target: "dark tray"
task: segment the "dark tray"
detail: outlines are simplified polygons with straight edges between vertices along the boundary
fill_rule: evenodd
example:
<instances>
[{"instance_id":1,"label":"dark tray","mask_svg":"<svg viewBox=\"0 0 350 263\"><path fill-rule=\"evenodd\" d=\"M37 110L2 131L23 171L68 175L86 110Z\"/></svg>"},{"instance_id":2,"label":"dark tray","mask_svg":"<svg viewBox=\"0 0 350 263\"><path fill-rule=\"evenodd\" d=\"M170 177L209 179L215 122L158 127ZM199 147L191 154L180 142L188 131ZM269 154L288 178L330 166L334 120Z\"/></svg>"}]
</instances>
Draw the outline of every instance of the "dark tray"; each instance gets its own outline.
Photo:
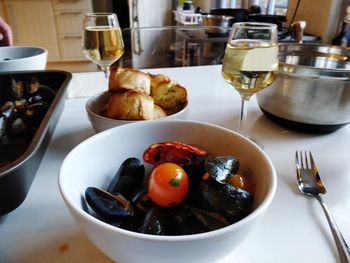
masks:
<instances>
[{"instance_id":1,"label":"dark tray","mask_svg":"<svg viewBox=\"0 0 350 263\"><path fill-rule=\"evenodd\" d=\"M66 71L48 70L43 71L37 71L15 72L0 73L0 77L5 75L13 77L17 81L27 81L33 77L37 78L41 84L47 85L56 91L55 97L36 131L28 146L21 149L19 156L13 161L4 166L0 167L0 216L7 214L17 208L25 199L32 183L39 165L64 107L65 98L64 97L66 88L71 79L72 75ZM0 154L15 154L9 148L9 151L4 151ZM20 150L15 144L13 149Z\"/></svg>"}]
</instances>

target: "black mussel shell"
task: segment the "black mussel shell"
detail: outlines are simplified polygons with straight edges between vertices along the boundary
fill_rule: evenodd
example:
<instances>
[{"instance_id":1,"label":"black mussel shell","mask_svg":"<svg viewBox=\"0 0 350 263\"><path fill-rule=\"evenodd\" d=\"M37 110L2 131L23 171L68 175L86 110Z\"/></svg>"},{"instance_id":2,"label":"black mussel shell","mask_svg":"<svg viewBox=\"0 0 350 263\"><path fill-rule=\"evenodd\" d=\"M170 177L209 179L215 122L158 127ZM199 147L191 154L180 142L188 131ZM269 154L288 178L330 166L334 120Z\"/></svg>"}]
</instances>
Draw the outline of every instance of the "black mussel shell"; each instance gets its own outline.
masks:
<instances>
[{"instance_id":1,"label":"black mussel shell","mask_svg":"<svg viewBox=\"0 0 350 263\"><path fill-rule=\"evenodd\" d=\"M42 102L51 103L54 98L56 94L56 92L51 88L47 86L43 85L39 85L34 92L31 92L28 99L29 104L33 104L35 103Z\"/></svg>"},{"instance_id":2,"label":"black mussel shell","mask_svg":"<svg viewBox=\"0 0 350 263\"><path fill-rule=\"evenodd\" d=\"M39 80L35 77L34 76L31 80L26 83L27 84L26 87L26 92L28 95L29 97L32 93L33 94L39 90L40 85Z\"/></svg>"},{"instance_id":3,"label":"black mussel shell","mask_svg":"<svg viewBox=\"0 0 350 263\"><path fill-rule=\"evenodd\" d=\"M26 111L25 114L25 118L28 123L33 127L37 128L40 124L44 117L47 111L49 106L48 104L44 102L39 102L41 103L36 103L28 106Z\"/></svg>"},{"instance_id":4,"label":"black mussel shell","mask_svg":"<svg viewBox=\"0 0 350 263\"><path fill-rule=\"evenodd\" d=\"M17 118L12 122L10 123L8 129L7 133L10 139L11 138L13 140L22 138L26 140L30 140L31 136L31 130L22 118Z\"/></svg>"},{"instance_id":5,"label":"black mussel shell","mask_svg":"<svg viewBox=\"0 0 350 263\"><path fill-rule=\"evenodd\" d=\"M127 198L131 198L139 187L143 184L145 171L145 168L141 160L136 158L132 157L125 160L119 168L116 174L109 185L107 191L113 194L120 193Z\"/></svg>"},{"instance_id":6,"label":"black mussel shell","mask_svg":"<svg viewBox=\"0 0 350 263\"><path fill-rule=\"evenodd\" d=\"M7 118L5 116L1 116L0 114L0 139L4 136L5 136L7 128Z\"/></svg>"},{"instance_id":7,"label":"black mussel shell","mask_svg":"<svg viewBox=\"0 0 350 263\"><path fill-rule=\"evenodd\" d=\"M132 216L133 214L133 210L132 206L128 200L124 198L121 194L113 195L107 192L97 188L93 187L88 187L85 192L85 197L86 201L91 208L100 216L105 219L109 220L118 219L118 218Z\"/></svg>"},{"instance_id":8,"label":"black mussel shell","mask_svg":"<svg viewBox=\"0 0 350 263\"><path fill-rule=\"evenodd\" d=\"M119 227L124 229L137 232L144 220L145 216L145 214L141 211L137 209L134 209L134 211L133 215L129 217L125 220L121 221Z\"/></svg>"},{"instance_id":9,"label":"black mussel shell","mask_svg":"<svg viewBox=\"0 0 350 263\"><path fill-rule=\"evenodd\" d=\"M206 228L210 231L222 228L227 226L230 224L227 219L220 214L215 212L208 212L194 207L190 207L190 209L199 222Z\"/></svg>"},{"instance_id":10,"label":"black mussel shell","mask_svg":"<svg viewBox=\"0 0 350 263\"><path fill-rule=\"evenodd\" d=\"M191 210L189 206L183 204L169 209L169 214L167 227L166 229L167 235L187 235L196 234L206 232L210 230L202 224L197 218Z\"/></svg>"},{"instance_id":11,"label":"black mussel shell","mask_svg":"<svg viewBox=\"0 0 350 263\"><path fill-rule=\"evenodd\" d=\"M147 212L152 208L154 204L150 198L148 194L148 190L144 187L141 187L133 193L135 194L131 196L129 200L130 200L133 206L134 207L141 211L146 213Z\"/></svg>"},{"instance_id":12,"label":"black mussel shell","mask_svg":"<svg viewBox=\"0 0 350 263\"><path fill-rule=\"evenodd\" d=\"M142 225L138 230L141 233L157 235L164 235L165 231L166 223L166 209L155 205L148 212L145 217L144 221Z\"/></svg>"},{"instance_id":13,"label":"black mussel shell","mask_svg":"<svg viewBox=\"0 0 350 263\"><path fill-rule=\"evenodd\" d=\"M205 201L210 204L212 208L219 212L223 212L231 216L236 218L237 220L244 217L250 212L252 205L253 199L252 194L242 189L233 186L229 184L225 184L219 183L213 180L202 180L199 184L202 191L202 196Z\"/></svg>"},{"instance_id":14,"label":"black mussel shell","mask_svg":"<svg viewBox=\"0 0 350 263\"><path fill-rule=\"evenodd\" d=\"M45 101L41 95L34 95L28 98L28 102L29 104L33 104L38 103L45 102Z\"/></svg>"},{"instance_id":15,"label":"black mussel shell","mask_svg":"<svg viewBox=\"0 0 350 263\"><path fill-rule=\"evenodd\" d=\"M237 158L233 156L207 156L204 162L204 167L209 176L215 180L221 183L225 183L226 182L238 171L239 167L239 162Z\"/></svg>"},{"instance_id":16,"label":"black mussel shell","mask_svg":"<svg viewBox=\"0 0 350 263\"><path fill-rule=\"evenodd\" d=\"M8 76L1 76L0 79L0 105L7 101L10 101L21 98L22 94L18 91L16 86L16 82L12 77Z\"/></svg>"}]
</instances>

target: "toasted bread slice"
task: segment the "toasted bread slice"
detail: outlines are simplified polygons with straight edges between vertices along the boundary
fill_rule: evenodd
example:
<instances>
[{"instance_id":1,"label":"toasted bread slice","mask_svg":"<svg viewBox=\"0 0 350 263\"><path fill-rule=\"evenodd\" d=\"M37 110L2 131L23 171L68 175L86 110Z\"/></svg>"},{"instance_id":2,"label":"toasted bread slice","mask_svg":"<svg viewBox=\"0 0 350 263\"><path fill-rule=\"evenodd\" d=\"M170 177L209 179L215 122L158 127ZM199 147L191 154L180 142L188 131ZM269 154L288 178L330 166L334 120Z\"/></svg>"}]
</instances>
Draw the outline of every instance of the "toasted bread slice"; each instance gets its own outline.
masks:
<instances>
[{"instance_id":1,"label":"toasted bread slice","mask_svg":"<svg viewBox=\"0 0 350 263\"><path fill-rule=\"evenodd\" d=\"M167 76L163 74L159 74L155 75L151 74L150 77L151 75L151 89L158 86L161 83L167 82L171 82L171 79Z\"/></svg>"},{"instance_id":2,"label":"toasted bread slice","mask_svg":"<svg viewBox=\"0 0 350 263\"><path fill-rule=\"evenodd\" d=\"M170 81L164 81L155 86L151 90L151 95L154 99L154 103L162 107L167 113L171 113L176 112L182 109L187 102L187 92L185 88L175 82Z\"/></svg>"},{"instance_id":3,"label":"toasted bread slice","mask_svg":"<svg viewBox=\"0 0 350 263\"><path fill-rule=\"evenodd\" d=\"M111 93L107 106L103 111L102 115L106 117L115 119L136 120L149 120L153 119L155 109L154 104L153 98L149 96L139 92L133 90L124 91Z\"/></svg>"},{"instance_id":4,"label":"toasted bread slice","mask_svg":"<svg viewBox=\"0 0 350 263\"><path fill-rule=\"evenodd\" d=\"M151 76L148 74L138 70L129 68L112 68L110 73L109 80L109 91L113 92L116 91L130 90L134 90L147 95L150 95L151 89Z\"/></svg>"}]
</instances>

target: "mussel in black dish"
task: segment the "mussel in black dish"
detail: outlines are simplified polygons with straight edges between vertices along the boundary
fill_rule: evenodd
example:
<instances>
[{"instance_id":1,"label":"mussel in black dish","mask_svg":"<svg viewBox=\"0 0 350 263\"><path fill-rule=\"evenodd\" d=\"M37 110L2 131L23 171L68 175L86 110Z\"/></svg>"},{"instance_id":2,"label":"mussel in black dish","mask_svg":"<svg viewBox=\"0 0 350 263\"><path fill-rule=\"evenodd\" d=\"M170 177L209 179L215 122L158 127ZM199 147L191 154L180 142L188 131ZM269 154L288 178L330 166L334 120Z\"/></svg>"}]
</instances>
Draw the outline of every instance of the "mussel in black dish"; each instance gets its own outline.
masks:
<instances>
[{"instance_id":1,"label":"mussel in black dish","mask_svg":"<svg viewBox=\"0 0 350 263\"><path fill-rule=\"evenodd\" d=\"M1 149L8 149L7 145L16 145L17 141L25 142L28 146L37 128L39 127L50 105L55 97L56 93L55 91L46 85L42 85L36 78L26 81L16 81L12 76L0 76L0 145ZM13 161L13 155L9 155L9 159L0 163L0 167ZM18 156L17 151L15 156Z\"/></svg>"},{"instance_id":2,"label":"mussel in black dish","mask_svg":"<svg viewBox=\"0 0 350 263\"><path fill-rule=\"evenodd\" d=\"M7 122L7 118L4 116L0 116L0 139L6 134Z\"/></svg>"},{"instance_id":3,"label":"mussel in black dish","mask_svg":"<svg viewBox=\"0 0 350 263\"><path fill-rule=\"evenodd\" d=\"M16 80L9 76L1 76L0 79L0 104L2 104L7 101L13 101L22 97L22 96L21 92L17 89Z\"/></svg>"},{"instance_id":4,"label":"mussel in black dish","mask_svg":"<svg viewBox=\"0 0 350 263\"><path fill-rule=\"evenodd\" d=\"M22 118L17 118L11 122L7 130L8 139L9 138L12 140L20 139L24 139L25 141L29 141L32 135L32 131L30 127L28 127L28 126Z\"/></svg>"},{"instance_id":5,"label":"mussel in black dish","mask_svg":"<svg viewBox=\"0 0 350 263\"><path fill-rule=\"evenodd\" d=\"M41 124L41 122L47 111L49 106L49 104L45 102L37 102L39 103L32 104L28 106L24 114L24 117L29 125L36 128Z\"/></svg>"}]
</instances>

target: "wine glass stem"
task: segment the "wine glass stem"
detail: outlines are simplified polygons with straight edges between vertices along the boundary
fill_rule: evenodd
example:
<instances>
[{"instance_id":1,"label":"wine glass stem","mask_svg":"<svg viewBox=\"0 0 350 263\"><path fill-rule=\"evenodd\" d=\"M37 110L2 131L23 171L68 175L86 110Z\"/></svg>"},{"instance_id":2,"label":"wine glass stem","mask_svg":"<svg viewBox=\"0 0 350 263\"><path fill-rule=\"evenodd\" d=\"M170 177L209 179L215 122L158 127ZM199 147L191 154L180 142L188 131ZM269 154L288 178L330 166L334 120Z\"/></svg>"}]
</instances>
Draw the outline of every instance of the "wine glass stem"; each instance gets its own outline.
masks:
<instances>
[{"instance_id":1,"label":"wine glass stem","mask_svg":"<svg viewBox=\"0 0 350 263\"><path fill-rule=\"evenodd\" d=\"M108 67L102 67L101 65L101 68L105 75L106 79L110 78L109 77L110 67L106 66Z\"/></svg>"},{"instance_id":2,"label":"wine glass stem","mask_svg":"<svg viewBox=\"0 0 350 263\"><path fill-rule=\"evenodd\" d=\"M247 109L248 111L247 107L246 102L248 102L250 98L250 96L247 96L241 95L241 110L239 124L239 133L244 136L247 136L246 127Z\"/></svg>"}]
</instances>

